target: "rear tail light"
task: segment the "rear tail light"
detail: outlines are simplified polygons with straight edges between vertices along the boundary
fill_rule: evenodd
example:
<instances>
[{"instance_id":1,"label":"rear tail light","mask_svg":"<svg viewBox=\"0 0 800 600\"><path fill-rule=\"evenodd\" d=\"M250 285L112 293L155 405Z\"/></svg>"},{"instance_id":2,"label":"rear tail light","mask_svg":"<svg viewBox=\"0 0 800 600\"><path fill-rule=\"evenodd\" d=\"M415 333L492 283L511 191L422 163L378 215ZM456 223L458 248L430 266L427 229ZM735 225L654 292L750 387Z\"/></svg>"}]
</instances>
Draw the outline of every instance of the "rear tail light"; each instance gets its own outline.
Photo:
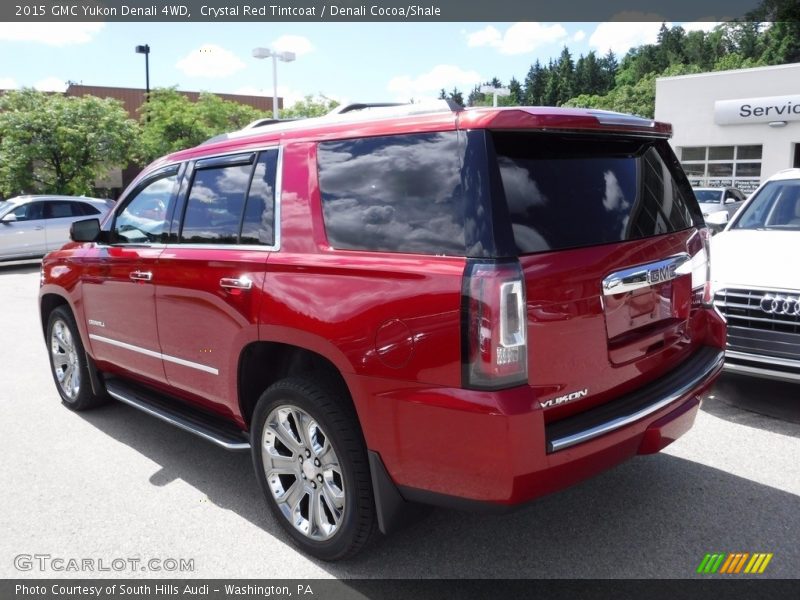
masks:
<instances>
[{"instance_id":1,"label":"rear tail light","mask_svg":"<svg viewBox=\"0 0 800 600\"><path fill-rule=\"evenodd\" d=\"M711 285L710 268L710 252L711 230L707 228L699 228L696 235L690 238L687 245L691 258L690 264L692 273L693 304L706 307L710 307L713 301Z\"/></svg>"},{"instance_id":2,"label":"rear tail light","mask_svg":"<svg viewBox=\"0 0 800 600\"><path fill-rule=\"evenodd\" d=\"M462 294L462 347L463 387L475 389L500 389L527 383L527 318L524 277L518 262L484 262L470 261L465 270Z\"/></svg>"}]
</instances>

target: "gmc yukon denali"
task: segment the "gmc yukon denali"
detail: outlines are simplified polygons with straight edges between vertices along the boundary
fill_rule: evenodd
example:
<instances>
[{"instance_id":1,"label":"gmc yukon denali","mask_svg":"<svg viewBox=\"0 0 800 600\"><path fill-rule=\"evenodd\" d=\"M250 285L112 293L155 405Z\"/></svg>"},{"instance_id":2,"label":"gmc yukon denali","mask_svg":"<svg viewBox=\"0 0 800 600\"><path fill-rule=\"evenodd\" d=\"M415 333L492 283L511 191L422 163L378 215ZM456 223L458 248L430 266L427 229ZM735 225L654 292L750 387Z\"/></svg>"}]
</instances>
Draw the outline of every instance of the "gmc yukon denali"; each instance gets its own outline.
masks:
<instances>
[{"instance_id":1,"label":"gmc yukon denali","mask_svg":"<svg viewBox=\"0 0 800 600\"><path fill-rule=\"evenodd\" d=\"M668 144L670 125L605 111L546 108L463 108L444 103L432 105L381 106L353 105L327 117L249 127L155 161L132 183L104 222L89 218L73 225L71 242L42 261L40 315L57 391L67 408L84 411L110 399L119 400L230 450L251 451L257 478L274 517L304 551L328 561L354 556L378 530L387 534L420 505L505 509L572 485L638 454L655 453L692 427L702 393L723 367L726 323L713 308L708 274L708 234L692 190Z\"/></svg>"}]
</instances>

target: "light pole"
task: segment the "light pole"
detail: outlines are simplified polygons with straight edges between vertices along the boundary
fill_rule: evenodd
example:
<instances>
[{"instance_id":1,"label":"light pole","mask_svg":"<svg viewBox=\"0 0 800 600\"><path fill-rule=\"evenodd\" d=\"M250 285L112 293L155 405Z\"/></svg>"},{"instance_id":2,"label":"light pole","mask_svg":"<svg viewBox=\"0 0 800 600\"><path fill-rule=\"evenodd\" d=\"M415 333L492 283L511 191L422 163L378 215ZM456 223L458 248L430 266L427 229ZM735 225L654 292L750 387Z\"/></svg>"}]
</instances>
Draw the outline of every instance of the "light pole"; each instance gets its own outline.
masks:
<instances>
[{"instance_id":1,"label":"light pole","mask_svg":"<svg viewBox=\"0 0 800 600\"><path fill-rule=\"evenodd\" d=\"M148 44L143 45L137 45L135 48L136 53L143 54L145 55L146 75L146 101L149 100L150 87L149 80L149 58L150 48Z\"/></svg>"},{"instance_id":2,"label":"light pole","mask_svg":"<svg viewBox=\"0 0 800 600\"><path fill-rule=\"evenodd\" d=\"M259 47L252 50L252 56L259 59L272 58L273 66L273 118L279 120L279 113L277 87L277 61L290 62L294 61L296 57L295 53L291 52L276 52L266 48Z\"/></svg>"},{"instance_id":3,"label":"light pole","mask_svg":"<svg viewBox=\"0 0 800 600\"><path fill-rule=\"evenodd\" d=\"M493 107L498 107L498 96L509 96L511 91L507 88L496 88L490 85L485 85L481 86L479 91L484 94L493 94Z\"/></svg>"}]
</instances>

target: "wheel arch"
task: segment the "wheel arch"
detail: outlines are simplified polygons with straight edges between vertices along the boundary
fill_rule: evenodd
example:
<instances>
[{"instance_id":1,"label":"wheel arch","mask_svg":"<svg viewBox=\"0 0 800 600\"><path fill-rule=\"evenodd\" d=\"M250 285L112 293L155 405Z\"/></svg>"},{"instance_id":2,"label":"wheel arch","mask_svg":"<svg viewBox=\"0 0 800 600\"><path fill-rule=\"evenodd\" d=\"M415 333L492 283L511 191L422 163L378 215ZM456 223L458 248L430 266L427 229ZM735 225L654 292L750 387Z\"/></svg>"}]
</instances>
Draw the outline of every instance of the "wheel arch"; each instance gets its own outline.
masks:
<instances>
[{"instance_id":1,"label":"wheel arch","mask_svg":"<svg viewBox=\"0 0 800 600\"><path fill-rule=\"evenodd\" d=\"M249 427L256 404L260 396L270 385L286 377L306 375L312 372L315 376L324 378L332 385L337 386L353 411L358 416L352 392L342 371L331 359L311 349L293 344L275 341L255 341L244 347L240 355L238 370L238 396L240 414L245 424Z\"/></svg>"}]
</instances>

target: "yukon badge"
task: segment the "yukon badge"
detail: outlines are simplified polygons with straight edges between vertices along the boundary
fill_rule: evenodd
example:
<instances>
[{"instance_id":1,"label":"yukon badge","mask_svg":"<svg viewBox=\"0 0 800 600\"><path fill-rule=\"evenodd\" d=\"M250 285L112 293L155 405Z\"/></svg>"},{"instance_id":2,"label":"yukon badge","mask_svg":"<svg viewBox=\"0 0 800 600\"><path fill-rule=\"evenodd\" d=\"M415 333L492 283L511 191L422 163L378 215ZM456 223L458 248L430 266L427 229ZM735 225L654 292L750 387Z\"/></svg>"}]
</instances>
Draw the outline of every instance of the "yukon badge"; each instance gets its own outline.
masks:
<instances>
[{"instance_id":1,"label":"yukon badge","mask_svg":"<svg viewBox=\"0 0 800 600\"><path fill-rule=\"evenodd\" d=\"M541 408L547 408L582 398L588 395L588 388L584 388L584 389L567 394L545 401L540 401Z\"/></svg>"}]
</instances>

